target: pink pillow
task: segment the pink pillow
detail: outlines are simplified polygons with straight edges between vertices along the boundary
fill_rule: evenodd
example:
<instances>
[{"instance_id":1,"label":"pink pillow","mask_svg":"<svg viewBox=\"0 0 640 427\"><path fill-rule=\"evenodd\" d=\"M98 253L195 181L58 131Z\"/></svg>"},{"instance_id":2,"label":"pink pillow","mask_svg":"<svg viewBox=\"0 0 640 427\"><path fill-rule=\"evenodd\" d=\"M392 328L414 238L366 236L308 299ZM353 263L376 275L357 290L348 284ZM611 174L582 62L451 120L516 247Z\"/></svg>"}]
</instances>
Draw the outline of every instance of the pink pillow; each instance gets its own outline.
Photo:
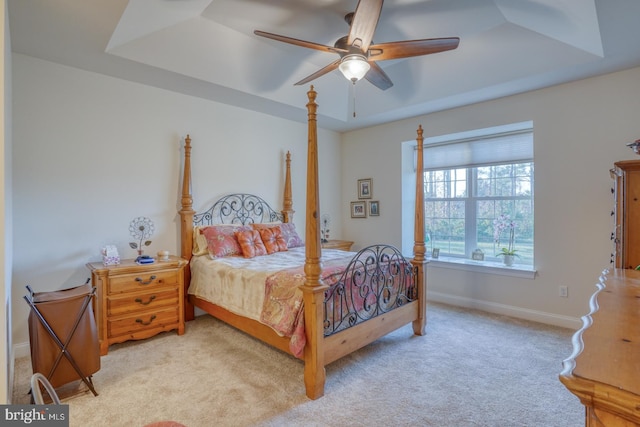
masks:
<instances>
[{"instance_id":1,"label":"pink pillow","mask_svg":"<svg viewBox=\"0 0 640 427\"><path fill-rule=\"evenodd\" d=\"M255 229L261 229L277 227L281 229L282 236L287 243L287 248L292 248L304 246L304 243L296 231L294 223L286 223L274 224L258 223L251 226Z\"/></svg>"},{"instance_id":2,"label":"pink pillow","mask_svg":"<svg viewBox=\"0 0 640 427\"><path fill-rule=\"evenodd\" d=\"M267 255L267 251L264 245L259 232L256 230L250 229L236 232L236 237L241 248L243 256L246 258L252 258L256 256Z\"/></svg>"},{"instance_id":3,"label":"pink pillow","mask_svg":"<svg viewBox=\"0 0 640 427\"><path fill-rule=\"evenodd\" d=\"M305 244L296 231L294 223L284 223L280 225L283 237L287 243L287 248L292 248L301 247Z\"/></svg>"},{"instance_id":4,"label":"pink pillow","mask_svg":"<svg viewBox=\"0 0 640 427\"><path fill-rule=\"evenodd\" d=\"M208 226L201 229L201 232L205 237L207 241L207 248L211 257L214 258L237 255L242 255L242 251L235 234L238 231L247 230L251 230L250 228L245 226L225 225L215 225L213 226Z\"/></svg>"},{"instance_id":5,"label":"pink pillow","mask_svg":"<svg viewBox=\"0 0 640 427\"><path fill-rule=\"evenodd\" d=\"M283 251L287 251L287 243L283 237L281 231L280 227L271 227L269 228L260 228L256 231L258 231L268 254Z\"/></svg>"}]
</instances>

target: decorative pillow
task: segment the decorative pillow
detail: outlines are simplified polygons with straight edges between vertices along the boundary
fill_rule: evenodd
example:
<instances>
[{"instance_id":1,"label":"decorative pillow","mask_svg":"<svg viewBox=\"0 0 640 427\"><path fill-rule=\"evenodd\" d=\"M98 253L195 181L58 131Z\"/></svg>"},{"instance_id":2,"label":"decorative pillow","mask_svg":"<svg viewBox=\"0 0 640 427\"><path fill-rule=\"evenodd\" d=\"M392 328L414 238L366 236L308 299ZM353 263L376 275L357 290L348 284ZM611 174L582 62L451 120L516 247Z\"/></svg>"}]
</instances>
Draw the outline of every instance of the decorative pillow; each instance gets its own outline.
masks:
<instances>
[{"instance_id":1,"label":"decorative pillow","mask_svg":"<svg viewBox=\"0 0 640 427\"><path fill-rule=\"evenodd\" d=\"M269 228L260 228L256 231L258 231L268 254L283 251L287 251L287 243L283 237L280 227L271 227Z\"/></svg>"},{"instance_id":2,"label":"decorative pillow","mask_svg":"<svg viewBox=\"0 0 640 427\"><path fill-rule=\"evenodd\" d=\"M287 248L293 248L300 247L304 246L304 242L301 238L296 231L295 224L293 223L284 223L280 225L283 237L287 243Z\"/></svg>"},{"instance_id":3,"label":"decorative pillow","mask_svg":"<svg viewBox=\"0 0 640 427\"><path fill-rule=\"evenodd\" d=\"M266 255L267 251L264 245L259 232L257 230L250 229L246 230L238 231L235 234L238 242L241 248L243 256L246 258L252 258L256 256Z\"/></svg>"},{"instance_id":4,"label":"decorative pillow","mask_svg":"<svg viewBox=\"0 0 640 427\"><path fill-rule=\"evenodd\" d=\"M203 229L206 227L198 226L193 227L193 242L192 255L195 256L205 255L208 254L208 243L203 233Z\"/></svg>"},{"instance_id":5,"label":"decorative pillow","mask_svg":"<svg viewBox=\"0 0 640 427\"><path fill-rule=\"evenodd\" d=\"M235 255L242 255L242 251L235 234L238 231L247 230L251 230L251 227L232 225L214 225L202 228L201 231L206 238L208 251L212 258L216 258Z\"/></svg>"},{"instance_id":6,"label":"decorative pillow","mask_svg":"<svg viewBox=\"0 0 640 427\"><path fill-rule=\"evenodd\" d=\"M277 227L281 229L282 236L287 243L287 248L292 248L304 246L304 243L296 231L294 223L258 223L251 226L255 229L261 229Z\"/></svg>"},{"instance_id":7,"label":"decorative pillow","mask_svg":"<svg viewBox=\"0 0 640 427\"><path fill-rule=\"evenodd\" d=\"M271 222L267 223L252 223L251 226L252 228L257 230L262 229L278 227L278 228L283 224L280 222Z\"/></svg>"}]
</instances>

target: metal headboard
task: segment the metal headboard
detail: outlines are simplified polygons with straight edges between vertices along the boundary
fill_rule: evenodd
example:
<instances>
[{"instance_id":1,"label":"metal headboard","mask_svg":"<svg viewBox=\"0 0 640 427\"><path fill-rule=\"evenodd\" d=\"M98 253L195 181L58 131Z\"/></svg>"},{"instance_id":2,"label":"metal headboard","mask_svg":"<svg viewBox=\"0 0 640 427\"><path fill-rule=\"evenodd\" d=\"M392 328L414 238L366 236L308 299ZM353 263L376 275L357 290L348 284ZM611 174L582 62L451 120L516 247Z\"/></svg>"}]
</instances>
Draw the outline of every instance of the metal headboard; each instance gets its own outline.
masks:
<instances>
[{"instance_id":1,"label":"metal headboard","mask_svg":"<svg viewBox=\"0 0 640 427\"><path fill-rule=\"evenodd\" d=\"M200 226L216 224L237 224L246 225L254 223L261 223L279 221L283 221L283 214L272 209L268 203L263 199L255 195L243 193L238 193L225 196L214 203L213 206L204 212L194 215L193 222L194 226Z\"/></svg>"}]
</instances>

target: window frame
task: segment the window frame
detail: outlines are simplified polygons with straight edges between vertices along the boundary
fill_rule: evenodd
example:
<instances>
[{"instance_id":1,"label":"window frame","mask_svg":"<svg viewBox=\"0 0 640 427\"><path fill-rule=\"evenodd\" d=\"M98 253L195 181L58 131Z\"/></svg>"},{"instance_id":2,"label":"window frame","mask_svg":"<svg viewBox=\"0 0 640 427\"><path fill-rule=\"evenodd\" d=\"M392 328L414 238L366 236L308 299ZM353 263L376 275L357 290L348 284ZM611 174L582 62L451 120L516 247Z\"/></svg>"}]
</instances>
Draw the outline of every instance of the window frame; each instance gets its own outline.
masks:
<instances>
[{"instance_id":1,"label":"window frame","mask_svg":"<svg viewBox=\"0 0 640 427\"><path fill-rule=\"evenodd\" d=\"M529 175L531 190L530 195L502 195L482 196L478 194L478 168L487 166L458 167L451 169L424 171L425 177L425 205L434 202L459 202L464 203L464 254L449 252L448 248L439 247L441 253L444 257L461 258L471 258L474 251L482 245L478 233L479 210L478 203L484 201L498 203L506 201L515 204L519 201L526 201L530 203L532 210L530 219L533 223L534 185L535 163L531 161L517 161L513 163L505 163L489 166L520 165L527 165L531 171ZM465 196L456 196L455 191L446 197L429 197L429 179L427 175L431 172L450 171L464 171L465 179ZM501 260L494 254L499 251L494 241L493 254L488 254L485 250L485 261L497 262ZM511 174L512 187L516 186L519 175ZM425 232L429 232L430 228L427 223L428 217L425 211ZM534 262L533 257L531 263L522 264L532 266ZM432 238L430 249L434 248Z\"/></svg>"},{"instance_id":2,"label":"window frame","mask_svg":"<svg viewBox=\"0 0 640 427\"><path fill-rule=\"evenodd\" d=\"M466 184L466 193L464 197L456 197L454 193L445 198L429 198L427 176L425 176L425 203L436 200L461 201L465 204L464 254L449 254L449 248L440 248L440 256L436 264L450 263L461 265L486 266L494 270L503 267L501 259L486 251L484 261L472 260L472 254L479 245L478 226L479 203L483 200L491 200L498 204L501 199L516 202L520 200L528 200L531 207L530 226L534 228L535 166L533 151L533 122L531 121L460 133L427 138L424 146L425 158L429 159L429 149L436 148L442 152L449 145L461 152L473 151L474 141L479 141L480 155L474 154L465 156L465 161L455 161L445 167L429 167L425 164L425 172L439 170L464 169ZM530 195L518 196L515 192L518 182L518 175L511 171L513 194L508 196L495 195L487 197L478 195L478 168L487 166L516 165L530 162L530 172L528 176L530 188ZM534 252L535 246L533 230L531 228L531 262L526 264L517 264L508 270L520 270L526 275L535 275L535 263ZM498 161L491 161L492 155L487 156L487 146L501 148ZM428 254L435 247L432 240L427 245ZM429 229L425 211L425 232ZM495 141L495 145L487 144L487 140ZM475 164L472 159L483 159ZM503 153L514 148L513 153ZM460 144L456 148L453 144ZM520 138L524 134L524 139Z\"/></svg>"}]
</instances>

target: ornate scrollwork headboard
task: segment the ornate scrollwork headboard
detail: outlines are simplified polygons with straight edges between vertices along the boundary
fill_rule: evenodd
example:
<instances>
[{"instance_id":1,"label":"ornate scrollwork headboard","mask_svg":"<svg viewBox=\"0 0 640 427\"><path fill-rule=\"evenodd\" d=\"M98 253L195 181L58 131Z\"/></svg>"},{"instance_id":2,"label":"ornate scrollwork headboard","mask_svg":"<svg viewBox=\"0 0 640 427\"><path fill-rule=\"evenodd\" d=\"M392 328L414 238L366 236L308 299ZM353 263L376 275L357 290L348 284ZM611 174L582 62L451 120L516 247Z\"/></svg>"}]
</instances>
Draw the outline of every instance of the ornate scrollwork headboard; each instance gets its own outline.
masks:
<instances>
[{"instance_id":1,"label":"ornate scrollwork headboard","mask_svg":"<svg viewBox=\"0 0 640 427\"><path fill-rule=\"evenodd\" d=\"M201 213L194 215L193 222L193 226L199 226L217 224L237 224L246 225L254 223L261 223L279 221L284 221L283 214L272 209L268 203L263 199L255 195L243 193L238 193L225 196L216 201L209 209Z\"/></svg>"}]
</instances>

